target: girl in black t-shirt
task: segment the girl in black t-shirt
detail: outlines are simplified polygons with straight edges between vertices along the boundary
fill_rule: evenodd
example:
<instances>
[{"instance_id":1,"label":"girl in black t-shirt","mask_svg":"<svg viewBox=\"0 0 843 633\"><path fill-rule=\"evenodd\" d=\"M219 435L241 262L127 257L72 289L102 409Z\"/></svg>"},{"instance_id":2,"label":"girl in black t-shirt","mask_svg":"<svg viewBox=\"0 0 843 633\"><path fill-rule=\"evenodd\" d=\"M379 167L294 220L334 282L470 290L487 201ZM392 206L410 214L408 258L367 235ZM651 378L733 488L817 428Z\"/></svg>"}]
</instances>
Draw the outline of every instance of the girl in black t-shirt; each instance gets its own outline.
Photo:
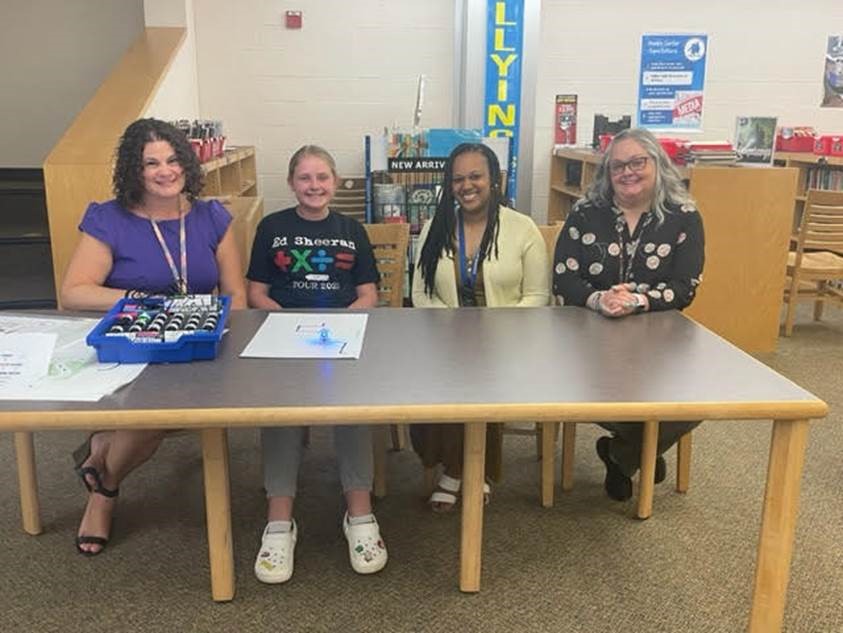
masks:
<instances>
[{"instance_id":1,"label":"girl in black t-shirt","mask_svg":"<svg viewBox=\"0 0 843 633\"><path fill-rule=\"evenodd\" d=\"M295 207L273 213L262 220L256 232L248 274L248 299L250 307L271 310L294 308L370 308L376 306L378 274L372 249L363 226L353 219L331 211L329 207L337 186L336 164L327 150L309 144L299 149L289 161L288 183L298 202ZM268 501L267 523L255 564L256 577L264 583L283 583L292 576L297 529L293 514L297 476L303 448L303 427L262 428L264 480ZM387 562L387 551L372 511L370 495L373 478L371 430L368 426L335 426L334 430L336 451L347 510L343 522L352 569L365 575L381 570Z\"/></svg>"}]
</instances>

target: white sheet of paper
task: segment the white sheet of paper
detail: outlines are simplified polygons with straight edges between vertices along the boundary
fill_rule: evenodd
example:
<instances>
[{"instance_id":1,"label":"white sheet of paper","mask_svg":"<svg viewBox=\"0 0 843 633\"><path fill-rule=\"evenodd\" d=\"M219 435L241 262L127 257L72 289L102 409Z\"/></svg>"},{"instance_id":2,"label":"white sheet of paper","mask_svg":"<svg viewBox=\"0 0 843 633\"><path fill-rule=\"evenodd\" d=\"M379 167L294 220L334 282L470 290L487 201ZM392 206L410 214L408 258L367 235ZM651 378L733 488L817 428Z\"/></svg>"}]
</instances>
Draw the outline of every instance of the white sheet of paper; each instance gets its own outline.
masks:
<instances>
[{"instance_id":1,"label":"white sheet of paper","mask_svg":"<svg viewBox=\"0 0 843 633\"><path fill-rule=\"evenodd\" d=\"M47 375L57 336L53 333L0 333L0 396L13 397L29 388L31 384Z\"/></svg>"},{"instance_id":2,"label":"white sheet of paper","mask_svg":"<svg viewBox=\"0 0 843 633\"><path fill-rule=\"evenodd\" d=\"M0 319L0 333L10 334L21 333L50 333L57 337L46 375L37 380L21 392L13 394L0 393L0 399L83 401L96 401L134 380L145 368L147 364L128 364L98 363L95 350L87 346L85 339L90 330L98 323L97 319L70 317L30 317L2 315Z\"/></svg>"},{"instance_id":3,"label":"white sheet of paper","mask_svg":"<svg viewBox=\"0 0 843 633\"><path fill-rule=\"evenodd\" d=\"M333 358L338 359L351 358L358 359L361 353L368 315L364 313L337 314L305 313L270 313L241 354L241 357L266 358Z\"/></svg>"}]
</instances>

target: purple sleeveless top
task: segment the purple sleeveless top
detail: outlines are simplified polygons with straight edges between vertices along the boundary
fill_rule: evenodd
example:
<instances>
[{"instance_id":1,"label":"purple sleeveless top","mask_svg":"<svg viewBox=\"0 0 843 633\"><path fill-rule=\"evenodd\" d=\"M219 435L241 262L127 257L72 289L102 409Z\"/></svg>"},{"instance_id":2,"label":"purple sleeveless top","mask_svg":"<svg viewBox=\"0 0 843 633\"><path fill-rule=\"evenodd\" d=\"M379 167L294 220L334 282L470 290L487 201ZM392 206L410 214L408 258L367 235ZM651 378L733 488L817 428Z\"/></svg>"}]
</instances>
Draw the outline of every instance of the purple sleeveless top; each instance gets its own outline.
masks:
<instances>
[{"instance_id":1,"label":"purple sleeveless top","mask_svg":"<svg viewBox=\"0 0 843 633\"><path fill-rule=\"evenodd\" d=\"M148 292L168 292L175 281L149 220L135 215L113 200L103 203L91 203L87 209L78 229L110 247L113 260L111 271L105 281L105 286L120 289L136 289ZM218 286L219 276L216 255L217 247L232 220L230 213L217 200L207 201L194 201L190 210L185 216L189 293L210 293ZM180 267L179 220L158 221L160 230L178 268Z\"/></svg>"}]
</instances>

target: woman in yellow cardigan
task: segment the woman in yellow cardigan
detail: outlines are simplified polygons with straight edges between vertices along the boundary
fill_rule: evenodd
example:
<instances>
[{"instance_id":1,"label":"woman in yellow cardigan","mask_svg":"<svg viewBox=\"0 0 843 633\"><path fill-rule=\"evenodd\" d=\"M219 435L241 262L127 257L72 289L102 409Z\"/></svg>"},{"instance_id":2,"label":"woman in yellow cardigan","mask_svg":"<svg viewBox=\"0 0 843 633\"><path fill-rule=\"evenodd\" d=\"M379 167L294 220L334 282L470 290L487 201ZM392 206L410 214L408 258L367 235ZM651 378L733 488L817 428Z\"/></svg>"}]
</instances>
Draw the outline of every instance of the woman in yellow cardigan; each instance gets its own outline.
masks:
<instances>
[{"instance_id":1,"label":"woman in yellow cardigan","mask_svg":"<svg viewBox=\"0 0 843 633\"><path fill-rule=\"evenodd\" d=\"M549 305L549 267L544 240L532 219L505 206L500 187L501 173L496 154L485 145L466 143L454 148L446 163L442 190L435 215L424 227L420 236L412 287L414 307L443 308L472 307L531 307ZM461 486L463 425L414 425L412 431L413 445L427 468L442 463L444 470L430 499L432 510L445 513L455 507ZM501 469L501 424L489 425L487 436L486 469L487 480L498 481ZM490 491L488 483L485 488L487 502Z\"/></svg>"}]
</instances>

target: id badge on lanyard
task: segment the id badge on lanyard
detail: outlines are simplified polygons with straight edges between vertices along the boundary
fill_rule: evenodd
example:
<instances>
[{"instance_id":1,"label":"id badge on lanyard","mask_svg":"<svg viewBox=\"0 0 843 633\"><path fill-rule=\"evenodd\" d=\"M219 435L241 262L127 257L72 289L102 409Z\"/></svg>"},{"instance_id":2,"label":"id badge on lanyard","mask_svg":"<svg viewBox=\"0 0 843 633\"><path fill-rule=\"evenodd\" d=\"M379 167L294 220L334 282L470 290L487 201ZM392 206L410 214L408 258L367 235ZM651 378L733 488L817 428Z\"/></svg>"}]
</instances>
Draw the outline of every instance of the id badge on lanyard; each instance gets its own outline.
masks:
<instances>
[{"instance_id":1,"label":"id badge on lanyard","mask_svg":"<svg viewBox=\"0 0 843 633\"><path fill-rule=\"evenodd\" d=\"M180 257L181 275L176 267L174 259L165 241L156 221L150 218L150 222L152 226L154 233L160 245L166 261L171 271L178 293L184 295L188 293L187 266L186 233L185 220L184 214L180 214L180 221L179 238L180 250Z\"/></svg>"}]
</instances>

